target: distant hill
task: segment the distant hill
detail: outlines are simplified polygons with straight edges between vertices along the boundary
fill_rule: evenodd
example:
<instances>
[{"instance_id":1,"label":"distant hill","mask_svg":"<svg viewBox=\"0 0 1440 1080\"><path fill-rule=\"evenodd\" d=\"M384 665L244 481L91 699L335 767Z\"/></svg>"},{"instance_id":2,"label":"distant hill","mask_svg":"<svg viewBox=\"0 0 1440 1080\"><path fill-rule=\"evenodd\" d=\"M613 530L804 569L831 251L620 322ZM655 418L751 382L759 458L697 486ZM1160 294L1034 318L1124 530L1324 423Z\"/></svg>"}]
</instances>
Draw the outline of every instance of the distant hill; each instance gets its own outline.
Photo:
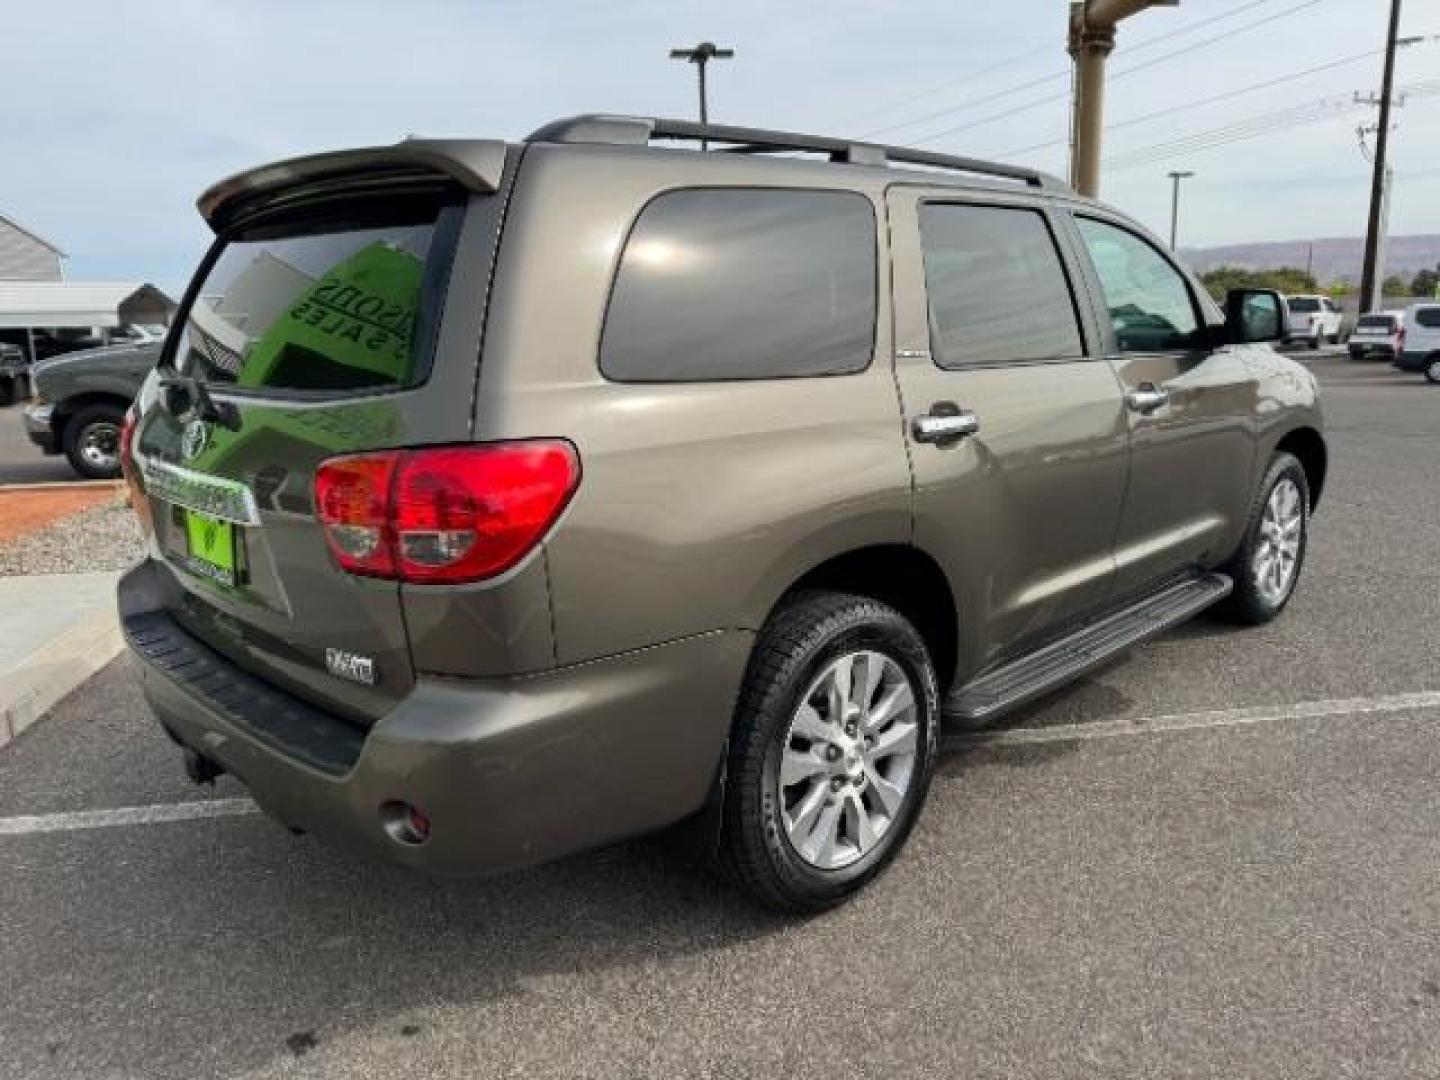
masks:
<instances>
[{"instance_id":1,"label":"distant hill","mask_svg":"<svg viewBox=\"0 0 1440 1080\"><path fill-rule=\"evenodd\" d=\"M1319 238L1313 241L1273 241L1205 248L1182 248L1182 255L1191 267L1202 273L1223 265L1256 270L1311 266L1315 278L1323 284L1338 280L1357 282L1361 274L1364 255L1364 238ZM1387 242L1385 274L1397 274L1408 279L1420 270L1440 263L1440 234L1391 236Z\"/></svg>"}]
</instances>

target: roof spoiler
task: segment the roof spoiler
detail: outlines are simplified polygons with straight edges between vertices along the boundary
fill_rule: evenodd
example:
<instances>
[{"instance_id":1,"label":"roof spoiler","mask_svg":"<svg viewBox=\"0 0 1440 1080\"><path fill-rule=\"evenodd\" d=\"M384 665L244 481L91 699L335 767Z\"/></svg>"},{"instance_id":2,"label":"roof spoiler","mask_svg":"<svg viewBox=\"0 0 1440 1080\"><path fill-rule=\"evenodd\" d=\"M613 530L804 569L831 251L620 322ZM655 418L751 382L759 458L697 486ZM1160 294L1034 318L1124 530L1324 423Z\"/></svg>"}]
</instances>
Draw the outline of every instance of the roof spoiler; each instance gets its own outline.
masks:
<instances>
[{"instance_id":1,"label":"roof spoiler","mask_svg":"<svg viewBox=\"0 0 1440 1080\"><path fill-rule=\"evenodd\" d=\"M499 189L506 158L506 144L502 141L409 139L390 146L347 150L303 156L261 166L234 175L211 186L197 200L198 209L212 229L219 233L248 211L282 193L300 195L324 193L327 189L351 185L355 180L370 177L393 180L445 178L470 191L483 194L493 193Z\"/></svg>"}]
</instances>

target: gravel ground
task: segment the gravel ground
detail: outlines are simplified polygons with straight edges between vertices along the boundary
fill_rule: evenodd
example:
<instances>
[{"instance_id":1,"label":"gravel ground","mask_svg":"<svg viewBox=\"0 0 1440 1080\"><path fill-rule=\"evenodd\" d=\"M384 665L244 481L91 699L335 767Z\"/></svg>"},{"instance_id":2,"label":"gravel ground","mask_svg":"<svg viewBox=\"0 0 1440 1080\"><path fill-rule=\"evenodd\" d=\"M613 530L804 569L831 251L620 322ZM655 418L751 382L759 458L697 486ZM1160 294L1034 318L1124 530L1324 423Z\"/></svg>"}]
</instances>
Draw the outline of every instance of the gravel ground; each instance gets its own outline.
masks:
<instances>
[{"instance_id":1,"label":"gravel ground","mask_svg":"<svg viewBox=\"0 0 1440 1080\"><path fill-rule=\"evenodd\" d=\"M86 572L127 569L141 558L144 550L139 526L122 495L115 500L66 517L45 528L0 547L0 576Z\"/></svg>"}]
</instances>

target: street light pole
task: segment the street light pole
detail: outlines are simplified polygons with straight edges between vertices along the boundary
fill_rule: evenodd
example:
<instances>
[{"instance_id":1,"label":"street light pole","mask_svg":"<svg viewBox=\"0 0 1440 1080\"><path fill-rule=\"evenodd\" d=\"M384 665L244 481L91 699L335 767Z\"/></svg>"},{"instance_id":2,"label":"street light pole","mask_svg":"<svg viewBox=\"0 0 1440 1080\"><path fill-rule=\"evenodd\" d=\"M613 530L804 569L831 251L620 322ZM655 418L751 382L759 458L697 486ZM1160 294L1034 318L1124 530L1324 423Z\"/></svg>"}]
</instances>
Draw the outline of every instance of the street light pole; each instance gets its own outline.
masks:
<instances>
[{"instance_id":1,"label":"street light pole","mask_svg":"<svg viewBox=\"0 0 1440 1080\"><path fill-rule=\"evenodd\" d=\"M1194 171L1172 171L1167 174L1172 181L1172 199L1170 229L1170 246L1172 251L1176 251L1178 220L1178 213L1180 182L1195 175Z\"/></svg>"},{"instance_id":2,"label":"street light pole","mask_svg":"<svg viewBox=\"0 0 1440 1080\"><path fill-rule=\"evenodd\" d=\"M1392 0L1390 14L1383 71L1366 242L1362 275L1359 313L1363 315L1373 310L1377 289L1376 273L1379 253L1379 241L1385 195L1386 160L1390 122L1391 100L1401 4L1401 0Z\"/></svg>"},{"instance_id":3,"label":"street light pole","mask_svg":"<svg viewBox=\"0 0 1440 1080\"><path fill-rule=\"evenodd\" d=\"M702 125L708 124L708 104L706 70L708 62L715 59L732 59L736 52L730 48L718 48L713 42L704 41L692 48L672 48L668 56L674 60L683 60L696 65L698 78L699 106L699 118ZM702 150L708 147L707 141L702 139Z\"/></svg>"}]
</instances>

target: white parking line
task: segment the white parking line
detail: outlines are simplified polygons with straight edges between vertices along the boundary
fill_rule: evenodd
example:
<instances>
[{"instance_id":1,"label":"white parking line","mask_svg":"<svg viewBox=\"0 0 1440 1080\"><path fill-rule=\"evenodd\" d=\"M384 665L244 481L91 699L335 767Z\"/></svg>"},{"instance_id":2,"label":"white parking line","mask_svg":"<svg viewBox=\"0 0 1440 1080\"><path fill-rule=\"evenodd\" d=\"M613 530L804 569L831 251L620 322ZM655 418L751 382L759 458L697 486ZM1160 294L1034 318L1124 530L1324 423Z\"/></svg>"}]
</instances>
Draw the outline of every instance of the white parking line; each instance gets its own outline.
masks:
<instances>
[{"instance_id":1,"label":"white parking line","mask_svg":"<svg viewBox=\"0 0 1440 1080\"><path fill-rule=\"evenodd\" d=\"M1427 691L1378 697L1322 700L1285 705L1252 707L1033 728L1023 728L950 736L943 739L944 748L1015 746L1112 738L1253 725L1270 722L1349 717L1440 709L1440 691ZM248 797L101 810L68 812L0 818L0 837L253 815L260 810Z\"/></svg>"},{"instance_id":2,"label":"white parking line","mask_svg":"<svg viewBox=\"0 0 1440 1080\"><path fill-rule=\"evenodd\" d=\"M1440 690L1366 698L1333 699L1283 705L1264 706L1031 728L1020 728L950 736L944 739L945 748L1025 745L1110 738L1215 728L1246 726L1270 722L1329 718L1440 709Z\"/></svg>"},{"instance_id":3,"label":"white parking line","mask_svg":"<svg viewBox=\"0 0 1440 1080\"><path fill-rule=\"evenodd\" d=\"M19 835L80 830L249 815L258 812L258 807L248 798L236 798L147 806L0 818L0 835Z\"/></svg>"}]
</instances>

